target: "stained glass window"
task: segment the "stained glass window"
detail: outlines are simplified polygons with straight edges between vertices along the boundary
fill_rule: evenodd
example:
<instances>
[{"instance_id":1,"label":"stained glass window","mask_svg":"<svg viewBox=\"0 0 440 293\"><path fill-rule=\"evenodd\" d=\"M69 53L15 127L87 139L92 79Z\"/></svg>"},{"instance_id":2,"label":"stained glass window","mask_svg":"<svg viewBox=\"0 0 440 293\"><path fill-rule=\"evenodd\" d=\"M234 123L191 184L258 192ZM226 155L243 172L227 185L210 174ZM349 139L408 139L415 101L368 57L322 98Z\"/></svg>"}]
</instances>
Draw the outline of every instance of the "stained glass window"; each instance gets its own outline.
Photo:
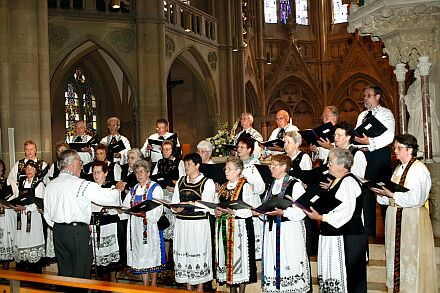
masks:
<instances>
[{"instance_id":1,"label":"stained glass window","mask_svg":"<svg viewBox=\"0 0 440 293\"><path fill-rule=\"evenodd\" d=\"M276 23L278 22L277 17L277 1L275 0L265 0L264 3L264 8L265 22L268 23Z\"/></svg>"},{"instance_id":2,"label":"stained glass window","mask_svg":"<svg viewBox=\"0 0 440 293\"><path fill-rule=\"evenodd\" d=\"M296 23L300 25L308 25L308 0L295 0L296 18Z\"/></svg>"},{"instance_id":3,"label":"stained glass window","mask_svg":"<svg viewBox=\"0 0 440 293\"><path fill-rule=\"evenodd\" d=\"M335 24L347 22L348 12L348 10L347 5L342 4L342 0L333 0L333 23L335 23Z\"/></svg>"},{"instance_id":4,"label":"stained glass window","mask_svg":"<svg viewBox=\"0 0 440 293\"><path fill-rule=\"evenodd\" d=\"M85 120L87 131L92 137L96 132L97 125L96 124L97 119L96 114L96 99L93 92L93 88L85 74L83 69L77 68L71 78L68 79L65 95L65 126L67 135L73 135L76 120Z\"/></svg>"},{"instance_id":5,"label":"stained glass window","mask_svg":"<svg viewBox=\"0 0 440 293\"><path fill-rule=\"evenodd\" d=\"M280 0L280 22L283 24L287 24L288 18L289 17L292 15L292 0Z\"/></svg>"}]
</instances>

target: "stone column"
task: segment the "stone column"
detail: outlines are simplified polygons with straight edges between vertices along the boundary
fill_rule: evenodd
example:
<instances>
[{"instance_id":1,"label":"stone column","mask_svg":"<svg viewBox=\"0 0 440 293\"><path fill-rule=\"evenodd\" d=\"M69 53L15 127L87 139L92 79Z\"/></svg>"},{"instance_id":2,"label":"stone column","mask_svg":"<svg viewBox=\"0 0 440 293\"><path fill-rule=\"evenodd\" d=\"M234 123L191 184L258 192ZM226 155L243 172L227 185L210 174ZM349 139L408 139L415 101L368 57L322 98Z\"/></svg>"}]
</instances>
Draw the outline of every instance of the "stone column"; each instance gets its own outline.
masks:
<instances>
[{"instance_id":1,"label":"stone column","mask_svg":"<svg viewBox=\"0 0 440 293\"><path fill-rule=\"evenodd\" d=\"M408 125L407 126L406 111L406 107L404 98L405 94L405 76L407 71L406 67L405 69L406 65L402 63L400 63L396 65L396 69L394 71L398 83L399 103L399 131L402 135L403 134L407 133L407 129Z\"/></svg>"},{"instance_id":2,"label":"stone column","mask_svg":"<svg viewBox=\"0 0 440 293\"><path fill-rule=\"evenodd\" d=\"M419 68L421 80L421 84L423 113L423 118L424 140L424 146L425 160L432 161L432 144L431 121L430 103L429 88L429 71L431 64L429 61L429 57L425 56L421 56L423 57L419 57L419 64L416 66Z\"/></svg>"}]
</instances>

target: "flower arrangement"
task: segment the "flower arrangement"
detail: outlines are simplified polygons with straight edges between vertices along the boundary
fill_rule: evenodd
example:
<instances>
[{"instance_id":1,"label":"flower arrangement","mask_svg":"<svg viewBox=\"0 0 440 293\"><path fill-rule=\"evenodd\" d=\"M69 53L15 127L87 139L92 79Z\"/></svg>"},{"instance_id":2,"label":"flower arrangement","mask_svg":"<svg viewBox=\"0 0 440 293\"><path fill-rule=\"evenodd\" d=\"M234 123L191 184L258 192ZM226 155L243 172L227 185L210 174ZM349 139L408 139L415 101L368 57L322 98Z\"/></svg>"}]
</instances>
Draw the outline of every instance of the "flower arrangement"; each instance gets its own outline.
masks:
<instances>
[{"instance_id":1,"label":"flower arrangement","mask_svg":"<svg viewBox=\"0 0 440 293\"><path fill-rule=\"evenodd\" d=\"M221 157L229 155L229 150L223 145L227 144L233 144L234 142L235 132L238 126L239 120L238 118L229 132L228 127L228 122L222 123L220 120L220 115L217 114L216 117L217 133L213 137L205 138L213 145L213 149L212 156L215 157Z\"/></svg>"}]
</instances>

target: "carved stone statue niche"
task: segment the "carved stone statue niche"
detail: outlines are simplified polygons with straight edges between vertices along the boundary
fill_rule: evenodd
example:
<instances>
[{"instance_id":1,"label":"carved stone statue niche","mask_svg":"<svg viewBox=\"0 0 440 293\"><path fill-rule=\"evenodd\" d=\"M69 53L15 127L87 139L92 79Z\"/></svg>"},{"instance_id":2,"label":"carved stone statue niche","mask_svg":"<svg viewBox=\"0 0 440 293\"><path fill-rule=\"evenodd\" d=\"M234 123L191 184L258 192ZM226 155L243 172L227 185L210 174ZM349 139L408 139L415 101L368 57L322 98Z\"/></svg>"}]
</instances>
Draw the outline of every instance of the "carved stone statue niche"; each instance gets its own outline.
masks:
<instances>
[{"instance_id":1,"label":"carved stone statue niche","mask_svg":"<svg viewBox=\"0 0 440 293\"><path fill-rule=\"evenodd\" d=\"M419 147L418 156L423 156L424 152L424 138L423 121L422 112L423 114L422 100L421 83L419 71L420 70L416 69L414 75L416 79L410 86L404 99L410 116L408 122L408 132L416 137ZM440 122L435 107L435 88L434 83L430 81L429 91L430 97L431 122L432 144L433 157L440 157L440 149L439 130Z\"/></svg>"}]
</instances>

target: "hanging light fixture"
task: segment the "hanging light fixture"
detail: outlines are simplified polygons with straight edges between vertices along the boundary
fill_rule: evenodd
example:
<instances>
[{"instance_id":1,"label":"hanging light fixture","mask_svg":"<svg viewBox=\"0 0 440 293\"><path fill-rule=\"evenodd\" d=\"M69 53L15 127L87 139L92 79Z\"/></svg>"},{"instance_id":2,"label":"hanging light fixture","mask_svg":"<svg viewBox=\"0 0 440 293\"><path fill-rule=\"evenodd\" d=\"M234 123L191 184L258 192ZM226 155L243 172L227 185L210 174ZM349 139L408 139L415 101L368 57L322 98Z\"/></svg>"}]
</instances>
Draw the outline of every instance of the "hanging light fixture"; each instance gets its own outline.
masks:
<instances>
[{"instance_id":1,"label":"hanging light fixture","mask_svg":"<svg viewBox=\"0 0 440 293\"><path fill-rule=\"evenodd\" d=\"M111 1L112 5L112 8L115 9L119 9L120 7L120 0L113 0Z\"/></svg>"},{"instance_id":2,"label":"hanging light fixture","mask_svg":"<svg viewBox=\"0 0 440 293\"><path fill-rule=\"evenodd\" d=\"M185 32L191 32L191 15L188 11L186 14L185 12L185 23L184 21L185 27Z\"/></svg>"},{"instance_id":3,"label":"hanging light fixture","mask_svg":"<svg viewBox=\"0 0 440 293\"><path fill-rule=\"evenodd\" d=\"M266 62L269 66L271 63L271 54L272 53L268 52L266 54Z\"/></svg>"},{"instance_id":4,"label":"hanging light fixture","mask_svg":"<svg viewBox=\"0 0 440 293\"><path fill-rule=\"evenodd\" d=\"M232 47L233 47L232 51L235 52L239 51L238 50L238 41L236 37L233 37L233 42Z\"/></svg>"}]
</instances>

